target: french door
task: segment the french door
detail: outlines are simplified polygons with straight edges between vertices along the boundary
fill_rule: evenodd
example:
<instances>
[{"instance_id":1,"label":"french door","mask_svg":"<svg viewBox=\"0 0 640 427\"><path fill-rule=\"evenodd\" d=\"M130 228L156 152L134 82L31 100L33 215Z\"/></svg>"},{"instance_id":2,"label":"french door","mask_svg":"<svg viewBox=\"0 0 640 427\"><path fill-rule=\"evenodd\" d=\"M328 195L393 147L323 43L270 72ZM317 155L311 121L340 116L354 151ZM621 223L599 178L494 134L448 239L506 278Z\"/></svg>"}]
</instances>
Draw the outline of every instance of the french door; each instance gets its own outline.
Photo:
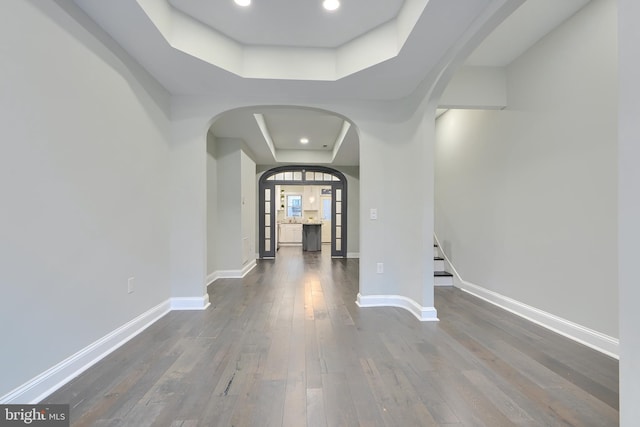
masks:
<instances>
[{"instance_id":1,"label":"french door","mask_svg":"<svg viewBox=\"0 0 640 427\"><path fill-rule=\"evenodd\" d=\"M276 194L276 186L286 185L331 187L331 257L347 257L347 181L342 173L330 168L318 166L284 166L271 169L263 174L259 181L259 258L271 258L276 256L278 243L277 228L277 210L281 203L280 194Z\"/></svg>"}]
</instances>

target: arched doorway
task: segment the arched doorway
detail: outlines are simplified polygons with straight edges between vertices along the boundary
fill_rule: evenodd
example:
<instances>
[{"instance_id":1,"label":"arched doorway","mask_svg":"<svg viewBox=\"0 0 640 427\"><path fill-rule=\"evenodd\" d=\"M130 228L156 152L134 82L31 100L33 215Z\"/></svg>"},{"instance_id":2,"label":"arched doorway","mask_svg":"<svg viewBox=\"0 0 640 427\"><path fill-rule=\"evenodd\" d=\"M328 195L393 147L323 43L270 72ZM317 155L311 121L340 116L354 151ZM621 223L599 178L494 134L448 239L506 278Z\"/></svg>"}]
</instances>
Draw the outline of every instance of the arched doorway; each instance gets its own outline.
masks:
<instances>
[{"instance_id":1,"label":"arched doorway","mask_svg":"<svg viewBox=\"0 0 640 427\"><path fill-rule=\"evenodd\" d=\"M311 166L292 165L273 168L265 172L259 180L259 258L272 258L276 256L277 247L276 232L277 223L276 219L277 209L281 202L280 197L276 192L276 185L289 185L326 186L331 188L331 257L346 257L347 253L347 180L341 172L327 167L319 166Z\"/></svg>"}]
</instances>

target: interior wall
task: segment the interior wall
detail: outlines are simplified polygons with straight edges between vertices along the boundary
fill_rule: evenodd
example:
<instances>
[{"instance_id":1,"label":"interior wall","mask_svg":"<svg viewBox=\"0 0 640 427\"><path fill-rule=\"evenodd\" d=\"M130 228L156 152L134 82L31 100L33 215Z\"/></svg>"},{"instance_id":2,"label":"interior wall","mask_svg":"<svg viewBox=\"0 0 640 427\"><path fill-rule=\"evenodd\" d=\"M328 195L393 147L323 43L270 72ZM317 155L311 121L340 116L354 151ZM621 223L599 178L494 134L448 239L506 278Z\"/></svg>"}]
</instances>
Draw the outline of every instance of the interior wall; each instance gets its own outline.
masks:
<instances>
[{"instance_id":1,"label":"interior wall","mask_svg":"<svg viewBox=\"0 0 640 427\"><path fill-rule=\"evenodd\" d=\"M436 232L445 251L464 280L612 337L618 337L617 240L617 158L616 137L617 100L616 13L615 0L594 0L574 16L540 41L508 67L508 107L503 111L450 110L437 120L436 171Z\"/></svg>"},{"instance_id":2,"label":"interior wall","mask_svg":"<svg viewBox=\"0 0 640 427\"><path fill-rule=\"evenodd\" d=\"M434 142L433 117L420 109L409 120L381 121L355 120L359 130L360 140L360 175L362 184L360 202L360 295L365 296L382 296L387 301L398 296L409 299L421 307L433 307L433 186L433 146ZM377 273L377 263L383 263L383 273ZM371 218L371 209L376 209L376 219Z\"/></svg>"},{"instance_id":3,"label":"interior wall","mask_svg":"<svg viewBox=\"0 0 640 427\"><path fill-rule=\"evenodd\" d=\"M255 178L256 174L256 163L242 150L240 153L241 194L241 212L242 217L241 226L242 250L241 257L241 264L243 267L256 260L256 249L255 245L256 239L257 199L257 194Z\"/></svg>"},{"instance_id":4,"label":"interior wall","mask_svg":"<svg viewBox=\"0 0 640 427\"><path fill-rule=\"evenodd\" d=\"M136 64L116 55L52 2L32 2L21 0L4 0L0 17L0 55L2 59L0 70L0 190L2 197L0 212L0 285L3 291L0 324L4 325L0 357L0 397L169 298L169 219L168 208L169 98ZM129 277L135 277L134 293L127 293Z\"/></svg>"},{"instance_id":5,"label":"interior wall","mask_svg":"<svg viewBox=\"0 0 640 427\"><path fill-rule=\"evenodd\" d=\"M207 274L210 275L219 269L218 262L217 228L218 226L218 180L216 144L215 136L209 132L207 134Z\"/></svg>"},{"instance_id":6,"label":"interior wall","mask_svg":"<svg viewBox=\"0 0 640 427\"><path fill-rule=\"evenodd\" d=\"M619 155L618 159L619 169L619 221L618 225L620 326L620 425L624 427L635 426L640 418L640 374L640 335L637 327L640 323L640 311L637 306L640 299L640 264L638 260L638 243L640 239L640 199L638 195L638 183L640 183L640 169L638 165L640 161L640 122L638 118L640 114L640 54L640 27L637 20L640 15L640 3L635 0L618 0L619 74Z\"/></svg>"},{"instance_id":7,"label":"interior wall","mask_svg":"<svg viewBox=\"0 0 640 427\"><path fill-rule=\"evenodd\" d=\"M217 200L218 210L217 217L218 221L215 242L217 246L217 265L219 270L239 270L242 265L241 259L242 249L242 207L241 150L237 139L227 138L217 138L217 170L218 196Z\"/></svg>"},{"instance_id":8,"label":"interior wall","mask_svg":"<svg viewBox=\"0 0 640 427\"><path fill-rule=\"evenodd\" d=\"M506 71L504 67L474 67L466 66L459 69L448 84L441 97L438 104L440 108L466 108L489 109L501 109L506 107L507 103Z\"/></svg>"}]
</instances>

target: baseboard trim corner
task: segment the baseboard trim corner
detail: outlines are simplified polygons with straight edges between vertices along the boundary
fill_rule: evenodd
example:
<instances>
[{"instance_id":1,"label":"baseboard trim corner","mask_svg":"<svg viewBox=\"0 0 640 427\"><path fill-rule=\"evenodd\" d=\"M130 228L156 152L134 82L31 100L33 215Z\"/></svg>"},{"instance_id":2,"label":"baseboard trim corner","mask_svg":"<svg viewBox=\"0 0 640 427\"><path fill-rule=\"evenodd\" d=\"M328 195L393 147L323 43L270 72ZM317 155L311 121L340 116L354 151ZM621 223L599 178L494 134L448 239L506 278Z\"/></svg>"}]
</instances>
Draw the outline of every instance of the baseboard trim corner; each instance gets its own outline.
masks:
<instances>
[{"instance_id":1,"label":"baseboard trim corner","mask_svg":"<svg viewBox=\"0 0 640 427\"><path fill-rule=\"evenodd\" d=\"M67 383L139 334L165 315L171 310L171 302L167 300L152 308L57 364L0 398L0 404L24 403L29 404L34 404L38 403Z\"/></svg>"},{"instance_id":2,"label":"baseboard trim corner","mask_svg":"<svg viewBox=\"0 0 640 427\"><path fill-rule=\"evenodd\" d=\"M257 262L256 259L251 259L248 264L244 266L242 270L241 271L241 278L243 278L252 270L257 266Z\"/></svg>"},{"instance_id":3,"label":"baseboard trim corner","mask_svg":"<svg viewBox=\"0 0 640 427\"><path fill-rule=\"evenodd\" d=\"M421 306L412 299L398 295L363 295L358 292L356 303L359 307L365 308L372 307L395 307L402 308L410 312L420 321L439 321L435 307L425 307Z\"/></svg>"},{"instance_id":4,"label":"baseboard trim corner","mask_svg":"<svg viewBox=\"0 0 640 427\"><path fill-rule=\"evenodd\" d=\"M360 257L360 253L358 252L348 252L346 257L349 259L359 259Z\"/></svg>"},{"instance_id":5,"label":"baseboard trim corner","mask_svg":"<svg viewBox=\"0 0 640 427\"><path fill-rule=\"evenodd\" d=\"M210 305L209 298L209 294L205 294L201 297L174 297L170 299L171 310L203 310L207 309Z\"/></svg>"},{"instance_id":6,"label":"baseboard trim corner","mask_svg":"<svg viewBox=\"0 0 640 427\"><path fill-rule=\"evenodd\" d=\"M242 269L238 270L219 270L209 274L206 279L207 283L207 286L209 286L216 280L224 278L243 278L252 270L257 266L256 258L248 262Z\"/></svg>"},{"instance_id":7,"label":"baseboard trim corner","mask_svg":"<svg viewBox=\"0 0 640 427\"><path fill-rule=\"evenodd\" d=\"M220 278L219 273L218 271L215 271L207 275L206 279L207 287L211 285L212 283Z\"/></svg>"}]
</instances>

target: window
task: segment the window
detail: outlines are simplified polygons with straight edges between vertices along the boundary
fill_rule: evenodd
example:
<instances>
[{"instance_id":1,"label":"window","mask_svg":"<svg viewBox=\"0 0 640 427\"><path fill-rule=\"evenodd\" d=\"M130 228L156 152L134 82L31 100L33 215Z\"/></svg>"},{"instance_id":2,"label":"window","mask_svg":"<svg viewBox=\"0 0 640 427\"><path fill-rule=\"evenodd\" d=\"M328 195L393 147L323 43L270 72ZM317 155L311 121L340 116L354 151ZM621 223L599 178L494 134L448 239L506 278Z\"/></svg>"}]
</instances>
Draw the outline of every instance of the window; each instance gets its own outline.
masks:
<instances>
[{"instance_id":1,"label":"window","mask_svg":"<svg viewBox=\"0 0 640 427\"><path fill-rule=\"evenodd\" d=\"M287 202L286 206L287 208L287 212L286 217L302 217L302 195L287 195L286 198Z\"/></svg>"},{"instance_id":2,"label":"window","mask_svg":"<svg viewBox=\"0 0 640 427\"><path fill-rule=\"evenodd\" d=\"M331 198L326 197L322 197L322 219L325 221L331 221Z\"/></svg>"}]
</instances>

